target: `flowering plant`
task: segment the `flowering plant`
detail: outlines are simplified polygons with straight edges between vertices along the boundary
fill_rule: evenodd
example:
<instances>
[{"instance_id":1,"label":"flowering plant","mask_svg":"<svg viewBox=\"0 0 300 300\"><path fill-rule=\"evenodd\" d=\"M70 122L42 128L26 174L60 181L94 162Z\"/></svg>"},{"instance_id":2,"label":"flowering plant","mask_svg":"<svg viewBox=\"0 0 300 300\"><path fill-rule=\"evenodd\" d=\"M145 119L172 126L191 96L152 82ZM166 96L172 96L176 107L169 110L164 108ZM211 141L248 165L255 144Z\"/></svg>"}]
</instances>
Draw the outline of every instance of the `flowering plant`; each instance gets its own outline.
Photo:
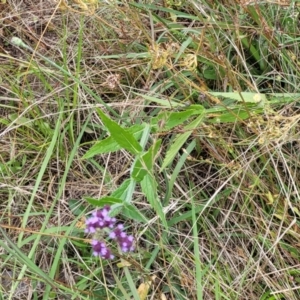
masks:
<instances>
[{"instance_id":1,"label":"flowering plant","mask_svg":"<svg viewBox=\"0 0 300 300\"><path fill-rule=\"evenodd\" d=\"M128 235L124 230L124 226L122 223L116 224L116 218L109 216L110 206L106 206L101 209L94 212L92 214L86 221L86 227L85 232L94 234L91 243L93 251L93 255L101 257L105 259L112 259L115 257L112 253L110 248L108 248L104 240L105 235L102 233L108 233L106 237L116 241L119 247L122 252L127 252L135 250L133 245L134 239L132 235ZM99 238L100 234L97 233L101 233L101 238Z\"/></svg>"}]
</instances>

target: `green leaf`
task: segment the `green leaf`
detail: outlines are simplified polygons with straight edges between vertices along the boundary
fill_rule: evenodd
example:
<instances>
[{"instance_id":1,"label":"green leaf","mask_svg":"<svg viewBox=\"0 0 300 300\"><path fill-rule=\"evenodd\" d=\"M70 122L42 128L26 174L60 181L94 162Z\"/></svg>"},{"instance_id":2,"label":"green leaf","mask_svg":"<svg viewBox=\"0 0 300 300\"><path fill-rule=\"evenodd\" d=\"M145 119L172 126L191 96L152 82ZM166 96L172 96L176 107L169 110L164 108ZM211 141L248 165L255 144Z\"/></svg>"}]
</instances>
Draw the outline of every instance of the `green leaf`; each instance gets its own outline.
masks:
<instances>
[{"instance_id":1,"label":"green leaf","mask_svg":"<svg viewBox=\"0 0 300 300\"><path fill-rule=\"evenodd\" d=\"M122 200L122 203L115 203L115 204L111 206L111 216L114 216L120 213L126 203L129 203L128 199L129 197L131 201L132 194L134 190L135 182L132 178L127 178L113 193L112 191L111 197L117 198Z\"/></svg>"},{"instance_id":2,"label":"green leaf","mask_svg":"<svg viewBox=\"0 0 300 300\"><path fill-rule=\"evenodd\" d=\"M117 189L112 192L111 197L118 198L124 200L125 200L128 189L131 182L131 180L130 179L126 179Z\"/></svg>"},{"instance_id":3,"label":"green leaf","mask_svg":"<svg viewBox=\"0 0 300 300\"><path fill-rule=\"evenodd\" d=\"M149 203L161 220L166 229L168 229L168 225L164 214L161 202L158 197L157 192L157 184L155 180L152 175L147 174L141 182L141 185L142 191L146 197Z\"/></svg>"},{"instance_id":4,"label":"green leaf","mask_svg":"<svg viewBox=\"0 0 300 300\"><path fill-rule=\"evenodd\" d=\"M97 207L102 207L106 205L110 205L123 203L123 200L113 197L106 196L99 199L95 199L90 197L84 197L85 200L91 204Z\"/></svg>"},{"instance_id":5,"label":"green leaf","mask_svg":"<svg viewBox=\"0 0 300 300\"><path fill-rule=\"evenodd\" d=\"M185 107L183 111L169 112L171 111L161 111L156 117L151 119L151 126L157 130L169 130L179 125L181 125L191 117L190 116L203 114L205 108L201 105L191 105L186 107ZM160 128L158 124L162 124Z\"/></svg>"},{"instance_id":6,"label":"green leaf","mask_svg":"<svg viewBox=\"0 0 300 300\"><path fill-rule=\"evenodd\" d=\"M180 172L184 166L187 159L191 152L195 149L196 145L196 142L194 138L186 147L185 150L178 159L177 163L175 168L172 168L170 176L167 183L168 185L168 189L167 187L165 195L164 198L163 203L166 207L168 205L171 197L174 185L177 179Z\"/></svg>"},{"instance_id":7,"label":"green leaf","mask_svg":"<svg viewBox=\"0 0 300 300\"><path fill-rule=\"evenodd\" d=\"M103 140L97 142L87 151L83 157L83 159L87 159L100 154L114 152L119 150L123 148L115 141L115 139L111 136L109 136L109 137ZM139 139L143 133L144 125L135 125L127 129L125 129L128 133L133 134L133 135L135 139Z\"/></svg>"},{"instance_id":8,"label":"green leaf","mask_svg":"<svg viewBox=\"0 0 300 300\"><path fill-rule=\"evenodd\" d=\"M213 80L217 80L218 76L217 75L216 70L211 67L208 67L210 68L204 70L203 73L204 78L207 79Z\"/></svg>"},{"instance_id":9,"label":"green leaf","mask_svg":"<svg viewBox=\"0 0 300 300\"><path fill-rule=\"evenodd\" d=\"M74 216L78 216L81 215L85 210L85 206L81 203L83 202L77 199L70 199L68 202L69 208L73 214Z\"/></svg>"},{"instance_id":10,"label":"green leaf","mask_svg":"<svg viewBox=\"0 0 300 300\"><path fill-rule=\"evenodd\" d=\"M97 207L102 207L106 205L111 205L118 204L120 205L117 210L113 211L111 215L115 215L121 211L125 216L138 222L146 223L149 221L148 220L134 205L124 202L124 200L115 197L109 196L107 196L100 199L96 199L88 197L84 197L86 201L87 201L91 204ZM123 184L122 189L117 189L118 193L114 193L120 195L121 190L125 191L125 184L124 186Z\"/></svg>"},{"instance_id":11,"label":"green leaf","mask_svg":"<svg viewBox=\"0 0 300 300\"><path fill-rule=\"evenodd\" d=\"M156 157L161 145L161 140L157 140L155 144L151 146L147 152L137 160L134 166L131 176L133 178L137 181L139 182L143 180L144 176L148 173L148 174L152 174L153 166L155 161L155 157Z\"/></svg>"},{"instance_id":12,"label":"green leaf","mask_svg":"<svg viewBox=\"0 0 300 300\"><path fill-rule=\"evenodd\" d=\"M235 92L208 92L212 95L216 97L222 97L231 99L235 100L239 102L243 102L256 103L263 102L263 103L267 101L266 96L265 94L249 92L243 92L239 93Z\"/></svg>"},{"instance_id":13,"label":"green leaf","mask_svg":"<svg viewBox=\"0 0 300 300\"><path fill-rule=\"evenodd\" d=\"M32 127L33 123L33 120L30 119L25 117L20 117L17 113L13 113L8 116L11 121L15 121L16 124L20 125L24 125L28 127Z\"/></svg>"},{"instance_id":14,"label":"green leaf","mask_svg":"<svg viewBox=\"0 0 300 300\"><path fill-rule=\"evenodd\" d=\"M122 213L129 218L134 220L138 222L147 223L148 221L148 220L134 205L124 202L124 207L123 205Z\"/></svg>"},{"instance_id":15,"label":"green leaf","mask_svg":"<svg viewBox=\"0 0 300 300\"><path fill-rule=\"evenodd\" d=\"M174 140L174 141L167 152L166 156L161 167L160 172L164 170L173 160L179 151L190 136L195 128L197 128L201 122L202 122L204 109L199 112L200 115L194 120L184 127L184 130L186 130L186 132L178 134Z\"/></svg>"},{"instance_id":16,"label":"green leaf","mask_svg":"<svg viewBox=\"0 0 300 300\"><path fill-rule=\"evenodd\" d=\"M245 120L252 116L251 115L251 112L250 115L248 109L247 111L243 109L235 109L230 112L226 112L222 113L218 116L215 117L208 120L209 123L234 123L241 120ZM253 114L262 113L264 109L260 108L258 109L256 109L254 113L253 111Z\"/></svg>"},{"instance_id":17,"label":"green leaf","mask_svg":"<svg viewBox=\"0 0 300 300\"><path fill-rule=\"evenodd\" d=\"M182 43L177 55L176 56L174 63L177 63L178 60L184 52L187 47L193 42L193 38L191 37L189 37Z\"/></svg>"},{"instance_id":18,"label":"green leaf","mask_svg":"<svg viewBox=\"0 0 300 300\"><path fill-rule=\"evenodd\" d=\"M121 149L121 147L110 135L109 137L105 139L100 141L95 144L87 151L83 157L83 159L85 159L92 158L93 156L105 153L114 152Z\"/></svg>"},{"instance_id":19,"label":"green leaf","mask_svg":"<svg viewBox=\"0 0 300 300\"><path fill-rule=\"evenodd\" d=\"M142 151L142 147L141 146L131 133L123 128L104 114L100 109L97 110L104 124L110 133L111 137L123 148L135 155L140 153Z\"/></svg>"},{"instance_id":20,"label":"green leaf","mask_svg":"<svg viewBox=\"0 0 300 300\"><path fill-rule=\"evenodd\" d=\"M186 110L178 112L171 112L169 116L164 127L165 130L169 130L175 127L176 126L183 124L190 116L195 115L203 114L204 108L203 106L199 105L190 105L192 106L186 108Z\"/></svg>"},{"instance_id":21,"label":"green leaf","mask_svg":"<svg viewBox=\"0 0 300 300\"><path fill-rule=\"evenodd\" d=\"M192 130L181 134L176 137L173 143L170 147L168 151L161 167L160 171L163 171L173 160L179 151L190 136L191 135L193 131Z\"/></svg>"},{"instance_id":22,"label":"green leaf","mask_svg":"<svg viewBox=\"0 0 300 300\"><path fill-rule=\"evenodd\" d=\"M131 175L131 177L137 181L138 182L140 182L149 171L143 159L144 158L138 158L134 166L133 171Z\"/></svg>"},{"instance_id":23,"label":"green leaf","mask_svg":"<svg viewBox=\"0 0 300 300\"><path fill-rule=\"evenodd\" d=\"M135 93L136 95L141 97L149 101L150 102L154 102L163 106L164 107L169 108L180 107L184 107L184 104L179 103L168 99L167 100L158 98L151 96L147 96L149 95Z\"/></svg>"},{"instance_id":24,"label":"green leaf","mask_svg":"<svg viewBox=\"0 0 300 300\"><path fill-rule=\"evenodd\" d=\"M187 110L179 112L174 112L170 113L166 116L165 123L163 130L169 130L175 127L176 126L183 124L189 117L193 115L193 110Z\"/></svg>"}]
</instances>

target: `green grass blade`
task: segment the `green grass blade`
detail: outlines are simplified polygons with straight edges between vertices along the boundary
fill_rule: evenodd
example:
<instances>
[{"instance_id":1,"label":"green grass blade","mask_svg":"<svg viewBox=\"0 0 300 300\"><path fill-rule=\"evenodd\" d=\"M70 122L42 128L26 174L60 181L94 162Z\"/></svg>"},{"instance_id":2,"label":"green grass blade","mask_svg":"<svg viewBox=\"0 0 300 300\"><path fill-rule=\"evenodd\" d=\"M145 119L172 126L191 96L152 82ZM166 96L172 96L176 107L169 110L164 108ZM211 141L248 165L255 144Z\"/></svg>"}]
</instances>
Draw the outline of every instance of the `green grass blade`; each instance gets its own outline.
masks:
<instances>
[{"instance_id":1,"label":"green grass blade","mask_svg":"<svg viewBox=\"0 0 300 300\"><path fill-rule=\"evenodd\" d=\"M34 200L36 196L37 191L39 187L43 176L45 172L49 162L53 154L54 149L58 139L60 131L63 112L62 114L62 107L61 110L57 122L56 120L56 125L52 139L50 144L46 152L46 154L42 164L32 192L31 197L27 206L26 212L24 214L22 221L22 227L25 228L28 221L30 211L31 211ZM23 236L23 233L21 232L18 239L18 244L20 244L22 240ZM30 259L33 257L29 257Z\"/></svg>"},{"instance_id":2,"label":"green grass blade","mask_svg":"<svg viewBox=\"0 0 300 300\"><path fill-rule=\"evenodd\" d=\"M8 236L4 230L3 230L0 225L0 231L6 242L6 243L0 241L0 245L9 253L10 253L22 264L26 265L35 275L39 276L39 278L51 287L55 289L56 288L64 290L70 292L70 290L66 287L55 282L50 276L45 273L36 265L35 265L33 261L26 256L23 252ZM11 296L13 294L12 290L11 292ZM17 286L18 284L20 282L17 282Z\"/></svg>"},{"instance_id":3,"label":"green grass blade","mask_svg":"<svg viewBox=\"0 0 300 300\"><path fill-rule=\"evenodd\" d=\"M178 153L181 148L182 148L184 144L191 135L193 131L191 130L179 135L175 138L173 143L170 147L168 151L161 167L160 172L162 172L166 167L170 165L173 160Z\"/></svg>"},{"instance_id":4,"label":"green grass blade","mask_svg":"<svg viewBox=\"0 0 300 300\"><path fill-rule=\"evenodd\" d=\"M196 270L195 275L196 282L197 300L202 300L203 298L203 291L202 274L202 270L200 253L199 248L200 247L198 233L199 235L197 224L198 221L196 216L195 205L193 196L191 196L192 208L192 215L193 231L193 235L194 255L195 266Z\"/></svg>"},{"instance_id":5,"label":"green grass blade","mask_svg":"<svg viewBox=\"0 0 300 300\"><path fill-rule=\"evenodd\" d=\"M66 164L65 171L62 178L60 186L62 186L61 187L58 192L56 199L59 199L63 191L63 188L65 184L68 174L70 168L76 154L82 137L85 131L87 125L90 119L90 115L82 126L81 131L78 136ZM50 277L54 279L56 273L58 269L61 262L61 258L62 252L67 241L67 239L66 238L62 238L59 243L59 247L56 250L56 251L52 265L49 274ZM45 292L43 296L43 299L45 300L49 299L49 295L51 290L51 286L48 285L45 290ZM68 236L72 230L75 223L79 218L78 216L73 223L73 226L71 225L66 233Z\"/></svg>"}]
</instances>

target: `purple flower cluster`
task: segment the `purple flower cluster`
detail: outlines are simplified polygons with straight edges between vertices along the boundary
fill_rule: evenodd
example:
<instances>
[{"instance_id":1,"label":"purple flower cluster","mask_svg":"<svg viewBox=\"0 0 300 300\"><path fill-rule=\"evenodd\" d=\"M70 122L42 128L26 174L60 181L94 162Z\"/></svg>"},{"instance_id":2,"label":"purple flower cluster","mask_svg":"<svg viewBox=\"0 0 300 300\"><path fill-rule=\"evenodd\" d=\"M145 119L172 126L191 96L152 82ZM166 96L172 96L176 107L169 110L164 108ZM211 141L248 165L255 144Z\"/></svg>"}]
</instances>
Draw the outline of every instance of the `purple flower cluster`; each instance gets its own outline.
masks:
<instances>
[{"instance_id":1,"label":"purple flower cluster","mask_svg":"<svg viewBox=\"0 0 300 300\"><path fill-rule=\"evenodd\" d=\"M134 249L133 243L134 239L132 235L130 235L128 236L126 232L122 231L124 230L124 228L123 224L119 224L114 230L110 232L109 237L112 239L117 241L122 251L125 252L133 251Z\"/></svg>"},{"instance_id":2,"label":"purple flower cluster","mask_svg":"<svg viewBox=\"0 0 300 300\"><path fill-rule=\"evenodd\" d=\"M110 207L106 205L103 209L93 212L91 217L86 220L86 227L85 232L88 233L94 233L98 230L96 229L112 228L114 227L116 220L116 218L111 218L109 215Z\"/></svg>"},{"instance_id":3,"label":"purple flower cluster","mask_svg":"<svg viewBox=\"0 0 300 300\"><path fill-rule=\"evenodd\" d=\"M96 256L100 256L105 259L113 259L114 257L114 256L111 252L111 250L107 247L105 243L97 240L93 239L91 243L93 250L93 255Z\"/></svg>"},{"instance_id":4,"label":"purple flower cluster","mask_svg":"<svg viewBox=\"0 0 300 300\"><path fill-rule=\"evenodd\" d=\"M99 256L105 259L113 259L114 257L110 250L103 241L99 241L96 237L96 233L101 230L110 230L108 237L116 241L120 247L121 251L126 252L133 251L134 249L133 243L134 239L132 235L128 235L124 230L124 225L120 224L116 225L116 218L109 217L110 207L106 205L105 207L92 213L92 216L86 220L86 227L85 232L95 234L95 237L93 238L91 243L94 255Z\"/></svg>"}]
</instances>

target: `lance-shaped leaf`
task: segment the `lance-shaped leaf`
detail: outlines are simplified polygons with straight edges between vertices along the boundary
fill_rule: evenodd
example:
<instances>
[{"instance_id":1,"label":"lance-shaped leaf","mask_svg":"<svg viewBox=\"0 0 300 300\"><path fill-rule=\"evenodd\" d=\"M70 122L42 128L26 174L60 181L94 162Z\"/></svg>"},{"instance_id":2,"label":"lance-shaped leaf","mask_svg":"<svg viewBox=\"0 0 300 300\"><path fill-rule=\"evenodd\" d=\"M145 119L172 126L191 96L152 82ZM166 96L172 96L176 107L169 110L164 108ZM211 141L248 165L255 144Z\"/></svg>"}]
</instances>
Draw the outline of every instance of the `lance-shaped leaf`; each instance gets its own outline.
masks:
<instances>
[{"instance_id":1,"label":"lance-shaped leaf","mask_svg":"<svg viewBox=\"0 0 300 300\"><path fill-rule=\"evenodd\" d=\"M133 178L137 181L139 182L143 180L144 176L148 173L148 174L152 174L153 168L153 166L155 162L155 158L160 148L161 142L161 140L157 140L155 144L151 146L147 152L138 159L137 160L134 166L131 176Z\"/></svg>"},{"instance_id":2,"label":"lance-shaped leaf","mask_svg":"<svg viewBox=\"0 0 300 300\"><path fill-rule=\"evenodd\" d=\"M153 176L147 174L141 182L141 185L142 191L146 197L149 203L159 217L166 229L168 229L168 225L165 216L161 202L158 197L157 192L157 184Z\"/></svg>"},{"instance_id":3,"label":"lance-shaped leaf","mask_svg":"<svg viewBox=\"0 0 300 300\"><path fill-rule=\"evenodd\" d=\"M118 124L105 115L100 109L98 109L98 113L101 118L103 123L106 127L110 133L111 137L117 142L117 144L131 153L135 155L139 154L142 150L142 147L134 137L133 134L123 128Z\"/></svg>"},{"instance_id":4,"label":"lance-shaped leaf","mask_svg":"<svg viewBox=\"0 0 300 300\"><path fill-rule=\"evenodd\" d=\"M87 151L83 157L83 159L87 159L100 154L114 152L119 150L122 149L121 145L111 136L97 142ZM141 136L143 132L144 126L142 125L136 125L124 130L126 131L134 136L134 138L138 140Z\"/></svg>"},{"instance_id":5,"label":"lance-shaped leaf","mask_svg":"<svg viewBox=\"0 0 300 300\"><path fill-rule=\"evenodd\" d=\"M169 148L169 149L166 154L166 156L161 167L160 171L163 171L173 160L179 151L183 146L193 132L193 130L197 128L202 121L204 113L203 109L200 114L195 120L191 122L183 128L184 132L177 135L173 143Z\"/></svg>"}]
</instances>

